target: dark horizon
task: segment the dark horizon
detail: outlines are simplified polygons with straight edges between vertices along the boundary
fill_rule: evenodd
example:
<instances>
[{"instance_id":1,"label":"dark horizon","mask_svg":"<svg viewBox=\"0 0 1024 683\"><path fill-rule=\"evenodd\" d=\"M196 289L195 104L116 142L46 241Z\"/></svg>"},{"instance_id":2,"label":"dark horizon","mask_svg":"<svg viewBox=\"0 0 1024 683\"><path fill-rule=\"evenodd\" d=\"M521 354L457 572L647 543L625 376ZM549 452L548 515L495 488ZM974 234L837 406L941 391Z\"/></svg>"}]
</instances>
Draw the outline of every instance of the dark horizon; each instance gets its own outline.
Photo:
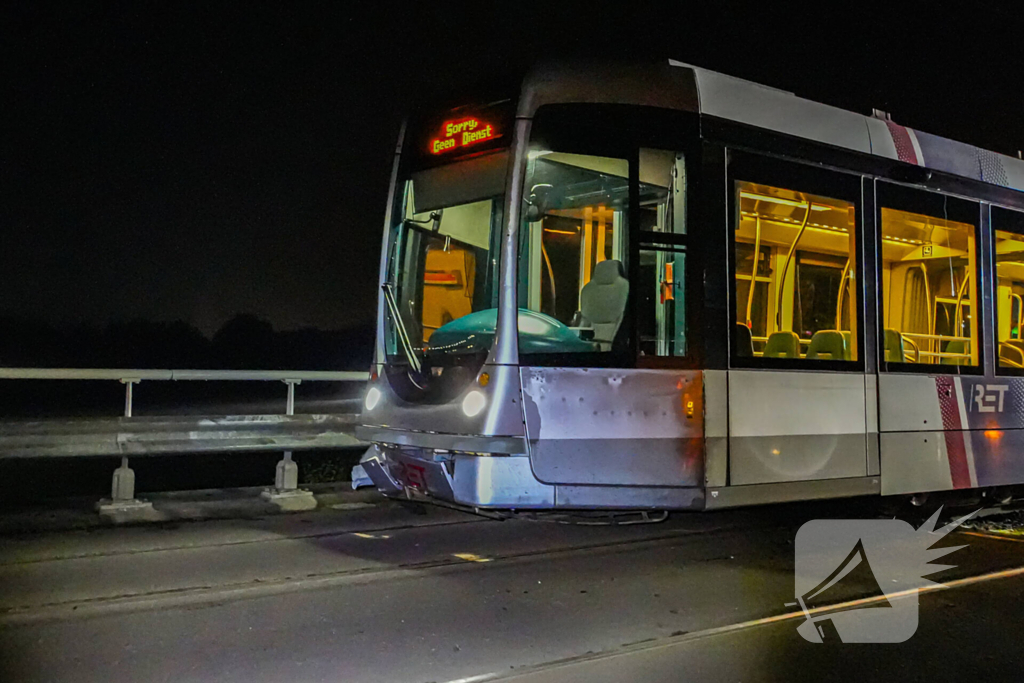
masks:
<instances>
[{"instance_id":1,"label":"dark horizon","mask_svg":"<svg viewBox=\"0 0 1024 683\"><path fill-rule=\"evenodd\" d=\"M991 9L983 16L962 10L903 16L879 12L750 13L738 4L650 13L632 8L479 9L468 18L450 7L392 7L354 11L332 5L204 5L193 9L146 2L93 8L70 4L61 9L7 8L4 54L10 72L0 209L5 246L0 255L4 286L0 314L33 319L58 328L144 321L191 324L209 338L235 315L248 314L267 321L277 330L367 328L375 315L380 236L393 151L402 115L436 95L518 71L537 60L556 58L679 59L855 111L886 110L901 124L1009 154L1024 146L1023 95L1012 85L1024 62L1015 34L1020 22L1012 11Z\"/></svg>"}]
</instances>

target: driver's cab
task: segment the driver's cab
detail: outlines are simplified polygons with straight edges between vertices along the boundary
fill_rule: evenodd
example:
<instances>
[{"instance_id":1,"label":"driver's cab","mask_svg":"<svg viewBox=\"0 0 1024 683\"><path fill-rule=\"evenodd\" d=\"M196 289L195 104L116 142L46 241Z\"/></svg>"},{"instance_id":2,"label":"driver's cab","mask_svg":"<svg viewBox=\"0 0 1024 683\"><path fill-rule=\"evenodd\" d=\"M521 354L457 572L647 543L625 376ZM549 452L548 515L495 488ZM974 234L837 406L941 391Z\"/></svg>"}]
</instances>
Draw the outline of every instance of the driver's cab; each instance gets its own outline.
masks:
<instances>
[{"instance_id":1,"label":"driver's cab","mask_svg":"<svg viewBox=\"0 0 1024 683\"><path fill-rule=\"evenodd\" d=\"M514 124L505 105L447 114L413 129L410 139L436 139L461 126L490 131L494 138L439 152L408 143L398 172L386 243L376 370L382 378L380 403L364 417L383 428L461 434L509 434L524 427L520 367L579 368L700 367L687 318L701 301L689 281L694 264L688 236L688 202L699 146L695 113L623 105L547 104Z\"/></svg>"},{"instance_id":2,"label":"driver's cab","mask_svg":"<svg viewBox=\"0 0 1024 683\"><path fill-rule=\"evenodd\" d=\"M686 317L687 196L688 150L697 136L688 137L685 114L612 106L582 105L551 105L539 108L533 120L526 159L518 243L519 356L521 365L635 367L657 357L681 360L689 356ZM552 319L569 334L560 334L558 345L538 337L533 327L534 315ZM645 147L644 133L659 142ZM677 145L665 145L675 137Z\"/></svg>"}]
</instances>

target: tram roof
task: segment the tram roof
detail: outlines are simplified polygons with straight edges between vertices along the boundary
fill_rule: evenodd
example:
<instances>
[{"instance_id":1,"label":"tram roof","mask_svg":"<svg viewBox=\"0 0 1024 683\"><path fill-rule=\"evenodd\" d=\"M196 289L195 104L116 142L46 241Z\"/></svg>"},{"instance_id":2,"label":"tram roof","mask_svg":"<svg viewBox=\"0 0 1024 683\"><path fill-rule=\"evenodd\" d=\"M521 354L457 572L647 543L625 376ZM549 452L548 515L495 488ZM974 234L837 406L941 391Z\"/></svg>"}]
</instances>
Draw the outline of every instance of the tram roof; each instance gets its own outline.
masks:
<instances>
[{"instance_id":1,"label":"tram roof","mask_svg":"<svg viewBox=\"0 0 1024 683\"><path fill-rule=\"evenodd\" d=\"M845 149L903 162L1024 192L1024 161L1019 159L900 125L888 119L867 116L799 97L792 93L669 59L667 67L617 65L599 67L545 68L536 70L527 78L518 114L529 117L543 103L575 102L636 104L691 111Z\"/></svg>"}]
</instances>

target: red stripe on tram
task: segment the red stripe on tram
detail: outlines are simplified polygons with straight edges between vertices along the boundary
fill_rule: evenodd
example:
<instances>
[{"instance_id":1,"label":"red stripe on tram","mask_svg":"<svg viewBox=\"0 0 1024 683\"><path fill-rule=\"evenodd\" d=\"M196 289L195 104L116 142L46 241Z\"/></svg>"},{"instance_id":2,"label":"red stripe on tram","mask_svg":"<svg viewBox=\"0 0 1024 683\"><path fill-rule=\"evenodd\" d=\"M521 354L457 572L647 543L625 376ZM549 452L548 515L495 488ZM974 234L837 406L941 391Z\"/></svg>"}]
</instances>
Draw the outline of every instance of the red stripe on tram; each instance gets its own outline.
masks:
<instances>
[{"instance_id":1,"label":"red stripe on tram","mask_svg":"<svg viewBox=\"0 0 1024 683\"><path fill-rule=\"evenodd\" d=\"M906 128L889 120L884 120L892 138L900 161L916 164L920 164L909 133Z\"/></svg>"},{"instance_id":2,"label":"red stripe on tram","mask_svg":"<svg viewBox=\"0 0 1024 683\"><path fill-rule=\"evenodd\" d=\"M935 377L936 385L942 420L952 483L954 488L971 488L970 474L964 438L969 438L969 434L963 431L960 416L959 403L960 399L954 379L950 377Z\"/></svg>"}]
</instances>

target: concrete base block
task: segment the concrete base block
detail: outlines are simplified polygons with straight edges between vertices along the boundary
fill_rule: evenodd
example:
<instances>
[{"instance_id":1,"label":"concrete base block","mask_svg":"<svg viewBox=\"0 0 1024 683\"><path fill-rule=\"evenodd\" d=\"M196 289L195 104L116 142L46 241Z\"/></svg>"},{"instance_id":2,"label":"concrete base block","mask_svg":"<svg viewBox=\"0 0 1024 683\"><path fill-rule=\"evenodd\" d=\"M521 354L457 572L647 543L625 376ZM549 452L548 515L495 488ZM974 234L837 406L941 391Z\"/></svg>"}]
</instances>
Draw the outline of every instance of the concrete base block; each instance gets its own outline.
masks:
<instances>
[{"instance_id":1,"label":"concrete base block","mask_svg":"<svg viewBox=\"0 0 1024 683\"><path fill-rule=\"evenodd\" d=\"M103 499L96 504L96 509L102 519L117 524L123 524L127 523L160 521L165 517L154 509L151 502L136 499L128 500L119 500Z\"/></svg>"},{"instance_id":2,"label":"concrete base block","mask_svg":"<svg viewBox=\"0 0 1024 683\"><path fill-rule=\"evenodd\" d=\"M317 502L312 492L301 489L266 489L261 494L261 498L275 505L282 511L303 511L312 510L317 507Z\"/></svg>"}]
</instances>

